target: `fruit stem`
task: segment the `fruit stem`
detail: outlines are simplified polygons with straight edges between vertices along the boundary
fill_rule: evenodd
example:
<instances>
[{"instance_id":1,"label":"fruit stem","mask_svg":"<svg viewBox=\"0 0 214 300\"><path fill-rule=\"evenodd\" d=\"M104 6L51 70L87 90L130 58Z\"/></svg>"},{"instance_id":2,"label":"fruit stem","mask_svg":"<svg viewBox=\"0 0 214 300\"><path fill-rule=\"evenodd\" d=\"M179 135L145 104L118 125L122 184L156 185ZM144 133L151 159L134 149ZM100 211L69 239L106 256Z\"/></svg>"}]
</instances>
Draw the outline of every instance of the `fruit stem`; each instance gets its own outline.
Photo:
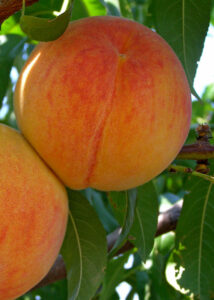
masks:
<instances>
[{"instance_id":1,"label":"fruit stem","mask_svg":"<svg viewBox=\"0 0 214 300\"><path fill-rule=\"evenodd\" d=\"M188 167L183 166L171 165L168 167L168 171L171 172L179 172L191 174L194 176L196 176L209 181L213 183L214 183L214 177L209 175L205 174L195 171L192 169Z\"/></svg>"}]
</instances>

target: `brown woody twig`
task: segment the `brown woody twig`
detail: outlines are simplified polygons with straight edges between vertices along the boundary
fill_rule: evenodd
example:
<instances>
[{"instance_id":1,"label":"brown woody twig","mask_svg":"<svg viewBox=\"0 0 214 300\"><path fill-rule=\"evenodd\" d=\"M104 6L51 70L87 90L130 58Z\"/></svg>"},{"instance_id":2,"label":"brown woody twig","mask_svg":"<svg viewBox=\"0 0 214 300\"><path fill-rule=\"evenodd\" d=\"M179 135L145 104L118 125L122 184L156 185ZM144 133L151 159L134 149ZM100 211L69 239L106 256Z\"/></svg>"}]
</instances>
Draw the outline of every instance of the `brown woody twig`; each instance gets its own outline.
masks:
<instances>
[{"instance_id":1,"label":"brown woody twig","mask_svg":"<svg viewBox=\"0 0 214 300\"><path fill-rule=\"evenodd\" d=\"M182 206L182 201L180 201L177 203L171 208L165 212L159 214L158 221L156 236L158 236L164 233L174 230L176 227L177 222L179 217ZM43 280L32 289L34 289L45 286L58 280L60 280L66 277L66 270L65 265L63 259L61 255L59 255L56 260L53 266L49 272ZM120 228L118 228L107 236L108 251L110 251L114 244L118 238L120 233ZM133 248L133 244L129 241L127 241L124 246L120 249L118 253L123 253Z\"/></svg>"}]
</instances>

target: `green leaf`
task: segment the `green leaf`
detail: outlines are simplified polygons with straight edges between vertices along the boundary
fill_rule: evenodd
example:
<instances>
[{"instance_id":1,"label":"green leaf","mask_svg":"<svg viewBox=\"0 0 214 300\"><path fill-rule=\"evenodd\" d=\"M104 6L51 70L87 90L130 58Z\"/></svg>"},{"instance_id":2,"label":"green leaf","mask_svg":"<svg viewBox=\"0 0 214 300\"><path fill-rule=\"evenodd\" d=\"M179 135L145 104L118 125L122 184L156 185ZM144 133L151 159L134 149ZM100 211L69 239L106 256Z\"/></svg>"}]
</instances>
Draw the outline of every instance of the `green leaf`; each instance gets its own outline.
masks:
<instances>
[{"instance_id":1,"label":"green leaf","mask_svg":"<svg viewBox=\"0 0 214 300\"><path fill-rule=\"evenodd\" d=\"M202 98L204 101L209 100L213 102L214 102L214 83L211 83L211 84L207 86L203 94ZM209 111L207 108L207 113L209 113Z\"/></svg>"},{"instance_id":2,"label":"green leaf","mask_svg":"<svg viewBox=\"0 0 214 300\"><path fill-rule=\"evenodd\" d=\"M152 3L151 11L153 15L155 27L157 31L169 44L174 50L178 56L184 67L192 92L198 99L198 97L193 87L193 82L197 67L197 62L199 61L202 51L209 24L210 16L210 0L198 0L194 1L190 0L154 0Z\"/></svg>"},{"instance_id":3,"label":"green leaf","mask_svg":"<svg viewBox=\"0 0 214 300\"><path fill-rule=\"evenodd\" d=\"M1 47L0 48L0 107L1 107L3 99L6 93L10 80L10 73L15 57L20 53L23 48L26 38L24 38L18 35L11 35L13 34L4 36L4 39L2 43L0 42Z\"/></svg>"},{"instance_id":4,"label":"green leaf","mask_svg":"<svg viewBox=\"0 0 214 300\"><path fill-rule=\"evenodd\" d=\"M83 18L89 17L89 13L82 0L78 0L78 1L75 0L73 4L72 14L71 19L72 21Z\"/></svg>"},{"instance_id":5,"label":"green leaf","mask_svg":"<svg viewBox=\"0 0 214 300\"><path fill-rule=\"evenodd\" d=\"M188 188L189 194L184 199L184 203L183 207L176 231L176 250L174 253L174 259L177 264L176 268L178 272L184 269L182 277L176 281L183 288L189 290L202 299L210 299L210 295L214 292L214 265L213 261L214 253L214 241L213 237L214 231L214 187L212 183L204 181L203 179L193 178L188 181Z\"/></svg>"},{"instance_id":6,"label":"green leaf","mask_svg":"<svg viewBox=\"0 0 214 300\"><path fill-rule=\"evenodd\" d=\"M76 20L82 18L88 17L91 16L106 15L106 10L105 5L98 0L77 0L79 1L74 1L74 3L72 11L72 20Z\"/></svg>"},{"instance_id":7,"label":"green leaf","mask_svg":"<svg viewBox=\"0 0 214 300\"><path fill-rule=\"evenodd\" d=\"M20 25L22 29L28 36L30 38L34 40L43 41L51 41L56 39L62 35L66 29L70 19L72 9L72 5L70 0L69 2L69 6L67 10L63 13L53 19L45 19L33 16L23 15L20 20Z\"/></svg>"},{"instance_id":8,"label":"green leaf","mask_svg":"<svg viewBox=\"0 0 214 300\"><path fill-rule=\"evenodd\" d=\"M93 16L106 15L106 11L105 6L100 2L102 1L96 0L82 0L83 5L84 4L89 16Z\"/></svg>"},{"instance_id":9,"label":"green leaf","mask_svg":"<svg viewBox=\"0 0 214 300\"><path fill-rule=\"evenodd\" d=\"M121 15L124 17L131 19L133 19L133 14L131 8L130 2L127 0L119 0Z\"/></svg>"},{"instance_id":10,"label":"green leaf","mask_svg":"<svg viewBox=\"0 0 214 300\"><path fill-rule=\"evenodd\" d=\"M90 202L94 208L96 212L99 217L101 222L102 222L103 226L107 232L107 233L111 233L113 231L118 227L118 223L114 217L110 209L110 208L106 195L106 193L96 191L93 189L89 188L85 190L85 193L87 198Z\"/></svg>"},{"instance_id":11,"label":"green leaf","mask_svg":"<svg viewBox=\"0 0 214 300\"><path fill-rule=\"evenodd\" d=\"M22 13L18 12L8 18L2 23L1 27L0 34L18 34L23 36L24 34L20 27L20 26L19 22L21 14Z\"/></svg>"},{"instance_id":12,"label":"green leaf","mask_svg":"<svg viewBox=\"0 0 214 300\"><path fill-rule=\"evenodd\" d=\"M134 221L135 214L135 210L137 198L137 191L136 189L132 189L125 192L112 192L110 196L112 200L111 201L115 203L117 203L116 206L121 208L115 210L119 212L118 217L120 213L120 218L119 222L123 219L122 223L121 224L122 227L121 232L118 238L110 252L111 254L112 255L117 252L123 243L127 238Z\"/></svg>"},{"instance_id":13,"label":"green leaf","mask_svg":"<svg viewBox=\"0 0 214 300\"><path fill-rule=\"evenodd\" d=\"M123 191L119 192L111 192L108 194L109 202L112 208L113 213L119 224L122 226L126 212L127 200L128 200L126 191Z\"/></svg>"},{"instance_id":14,"label":"green leaf","mask_svg":"<svg viewBox=\"0 0 214 300\"><path fill-rule=\"evenodd\" d=\"M135 214L135 218L132 229L131 229L130 233L134 238L131 242L137 247L143 261L145 261L152 249L154 242L155 234L157 229L158 211L158 196L153 182L151 181L137 188L137 201Z\"/></svg>"},{"instance_id":15,"label":"green leaf","mask_svg":"<svg viewBox=\"0 0 214 300\"><path fill-rule=\"evenodd\" d=\"M104 1L106 0L99 0L103 3L107 10L107 14L109 15L116 16L121 16L120 5L119 0L110 0Z\"/></svg>"},{"instance_id":16,"label":"green leaf","mask_svg":"<svg viewBox=\"0 0 214 300\"><path fill-rule=\"evenodd\" d=\"M79 192L69 190L69 209L70 207L68 226L64 242L61 251L66 264L68 284L68 299L71 300L75 299L82 300L89 300L95 293L99 286L104 275L104 270L106 265L107 251L106 239L105 232L93 208L84 196Z\"/></svg>"},{"instance_id":17,"label":"green leaf","mask_svg":"<svg viewBox=\"0 0 214 300\"><path fill-rule=\"evenodd\" d=\"M59 12L64 4L65 1L63 0L38 0L40 1L36 2L32 5L25 7L25 10L26 14L30 15L39 16L41 17L42 16L52 17L53 16L53 12L55 11Z\"/></svg>"},{"instance_id":18,"label":"green leaf","mask_svg":"<svg viewBox=\"0 0 214 300\"><path fill-rule=\"evenodd\" d=\"M34 290L29 292L15 300L38 300L36 299L43 300L66 300L67 298L67 287L66 280L60 280L48 285Z\"/></svg>"},{"instance_id":19,"label":"green leaf","mask_svg":"<svg viewBox=\"0 0 214 300\"><path fill-rule=\"evenodd\" d=\"M214 0L210 1L212 2L211 9L211 19L210 20L212 25L214 26Z\"/></svg>"},{"instance_id":20,"label":"green leaf","mask_svg":"<svg viewBox=\"0 0 214 300\"><path fill-rule=\"evenodd\" d=\"M103 282L103 284L99 300L103 300L114 299L110 297L112 297L115 291L116 286L121 282L126 275L126 270L124 267L124 265L127 261L129 257L130 253L126 251L126 253L120 256L112 258L108 263L107 265L106 272Z\"/></svg>"}]
</instances>

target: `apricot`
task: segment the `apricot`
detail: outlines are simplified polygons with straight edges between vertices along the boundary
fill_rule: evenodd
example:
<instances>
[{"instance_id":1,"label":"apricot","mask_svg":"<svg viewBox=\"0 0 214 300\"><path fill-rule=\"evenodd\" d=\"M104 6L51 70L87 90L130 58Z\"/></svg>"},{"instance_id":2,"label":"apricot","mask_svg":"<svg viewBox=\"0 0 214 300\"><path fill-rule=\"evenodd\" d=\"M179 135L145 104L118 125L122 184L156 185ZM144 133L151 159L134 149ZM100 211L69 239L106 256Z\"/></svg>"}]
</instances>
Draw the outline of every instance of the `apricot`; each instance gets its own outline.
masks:
<instances>
[{"instance_id":1,"label":"apricot","mask_svg":"<svg viewBox=\"0 0 214 300\"><path fill-rule=\"evenodd\" d=\"M61 183L44 163L20 133L4 125L0 125L0 167L1 171L0 178L0 282L0 300L13 300L23 294L37 284L47 273L53 264L58 254L63 240L67 222L68 206L67 196L64 187Z\"/></svg>"},{"instance_id":2,"label":"apricot","mask_svg":"<svg viewBox=\"0 0 214 300\"><path fill-rule=\"evenodd\" d=\"M36 47L23 68L16 87L14 100L16 117L20 128L25 136L42 157L67 186L73 189L82 189L90 187L105 191L112 190L123 190L135 187L148 181L164 170L176 156L184 143L188 133L191 115L191 107L190 92L185 73L180 62L171 48L160 36L145 26L124 18L104 16L81 19L71 23L64 34L58 39L52 42L41 43Z\"/></svg>"}]
</instances>

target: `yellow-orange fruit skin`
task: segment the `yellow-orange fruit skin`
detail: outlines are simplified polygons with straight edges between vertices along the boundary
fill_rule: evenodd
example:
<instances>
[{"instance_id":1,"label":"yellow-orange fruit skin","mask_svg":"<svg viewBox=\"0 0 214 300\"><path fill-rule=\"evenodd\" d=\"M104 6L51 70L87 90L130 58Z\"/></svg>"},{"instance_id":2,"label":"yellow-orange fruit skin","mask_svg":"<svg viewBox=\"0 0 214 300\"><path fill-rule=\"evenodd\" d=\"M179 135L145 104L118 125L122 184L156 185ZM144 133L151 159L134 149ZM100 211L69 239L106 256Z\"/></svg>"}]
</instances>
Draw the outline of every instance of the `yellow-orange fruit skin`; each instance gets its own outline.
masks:
<instances>
[{"instance_id":1,"label":"yellow-orange fruit skin","mask_svg":"<svg viewBox=\"0 0 214 300\"><path fill-rule=\"evenodd\" d=\"M0 125L0 168L1 172L0 177L0 300L14 300L37 284L47 273L53 264L59 252L64 236L67 222L68 208L67 196L64 187L61 183L43 162L24 138L16 131L4 125Z\"/></svg>"},{"instance_id":2,"label":"yellow-orange fruit skin","mask_svg":"<svg viewBox=\"0 0 214 300\"><path fill-rule=\"evenodd\" d=\"M130 20L114 17L93 17L76 21L70 24L65 33L56 41L45 43L40 43L33 52L22 71L16 87L14 104L18 123L24 135L67 186L74 189L82 189L89 186L101 190L124 190L140 185L151 179L165 169L176 156L183 144L188 133L191 115L191 103L189 86L183 69L178 59L172 50L162 38L144 26Z\"/></svg>"}]
</instances>

